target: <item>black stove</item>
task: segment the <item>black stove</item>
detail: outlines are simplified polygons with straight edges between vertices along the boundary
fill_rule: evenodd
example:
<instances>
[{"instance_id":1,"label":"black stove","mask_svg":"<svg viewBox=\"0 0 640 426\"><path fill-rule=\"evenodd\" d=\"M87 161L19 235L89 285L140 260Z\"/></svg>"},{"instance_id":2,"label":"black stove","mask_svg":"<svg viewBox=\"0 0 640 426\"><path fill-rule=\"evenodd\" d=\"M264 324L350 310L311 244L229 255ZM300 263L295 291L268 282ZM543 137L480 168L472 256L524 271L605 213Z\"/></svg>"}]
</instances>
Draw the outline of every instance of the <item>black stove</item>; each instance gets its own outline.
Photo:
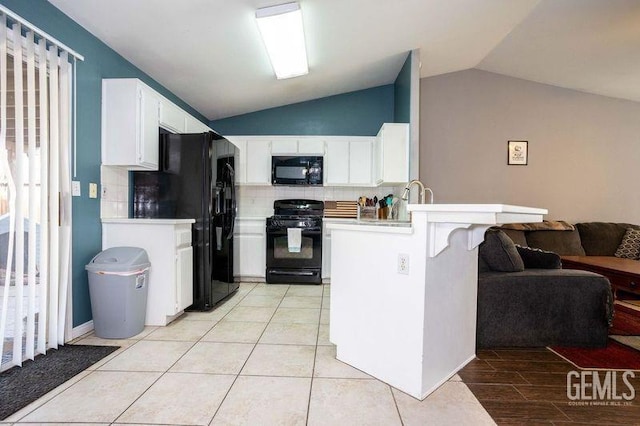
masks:
<instances>
[{"instance_id":1,"label":"black stove","mask_svg":"<svg viewBox=\"0 0 640 426\"><path fill-rule=\"evenodd\" d=\"M267 219L267 231L271 228L279 228L283 227L288 228L322 228L322 217L308 216L297 216L275 215Z\"/></svg>"},{"instance_id":2,"label":"black stove","mask_svg":"<svg viewBox=\"0 0 640 426\"><path fill-rule=\"evenodd\" d=\"M288 283L321 284L322 248L322 220L324 205L322 201L299 199L287 199L274 201L274 215L266 219L267 243L267 252L266 279L267 283Z\"/></svg>"}]
</instances>

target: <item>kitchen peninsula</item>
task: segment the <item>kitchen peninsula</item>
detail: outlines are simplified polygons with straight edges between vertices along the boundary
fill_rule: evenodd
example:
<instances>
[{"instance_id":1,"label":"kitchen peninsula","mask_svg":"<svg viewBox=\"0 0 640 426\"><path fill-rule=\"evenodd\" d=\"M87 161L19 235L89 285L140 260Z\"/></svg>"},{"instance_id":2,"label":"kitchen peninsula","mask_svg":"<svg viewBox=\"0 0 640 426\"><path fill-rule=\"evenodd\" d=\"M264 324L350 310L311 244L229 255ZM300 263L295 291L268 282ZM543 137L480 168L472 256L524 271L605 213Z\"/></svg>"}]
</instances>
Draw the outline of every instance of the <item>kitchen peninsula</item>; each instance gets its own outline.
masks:
<instances>
[{"instance_id":1,"label":"kitchen peninsula","mask_svg":"<svg viewBox=\"0 0 640 426\"><path fill-rule=\"evenodd\" d=\"M361 224L329 224L332 234L332 267L330 339L337 347L337 358L419 399L425 398L475 357L476 308L477 298L477 248L484 238L484 232L491 226L513 222L540 222L548 210L535 208L497 204L416 204L407 206L412 218L410 227Z\"/></svg>"}]
</instances>

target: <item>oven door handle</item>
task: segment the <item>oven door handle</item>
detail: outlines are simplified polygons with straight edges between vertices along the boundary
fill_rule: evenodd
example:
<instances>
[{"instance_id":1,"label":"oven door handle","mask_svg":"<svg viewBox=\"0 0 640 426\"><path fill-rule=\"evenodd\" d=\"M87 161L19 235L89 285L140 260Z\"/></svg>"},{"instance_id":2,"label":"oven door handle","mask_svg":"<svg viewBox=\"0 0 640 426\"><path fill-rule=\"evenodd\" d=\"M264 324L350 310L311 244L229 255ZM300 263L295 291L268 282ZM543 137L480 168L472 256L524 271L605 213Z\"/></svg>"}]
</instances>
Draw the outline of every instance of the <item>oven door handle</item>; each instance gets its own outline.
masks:
<instances>
[{"instance_id":1,"label":"oven door handle","mask_svg":"<svg viewBox=\"0 0 640 426\"><path fill-rule=\"evenodd\" d=\"M316 275L316 272L310 271L270 271L271 276L272 275L291 276L312 276Z\"/></svg>"},{"instance_id":2,"label":"oven door handle","mask_svg":"<svg viewBox=\"0 0 640 426\"><path fill-rule=\"evenodd\" d=\"M301 231L302 236L317 235L321 235L322 233L321 229L314 230L310 230L302 228L302 233ZM287 235L287 230L278 228L279 229L267 229L267 234L270 235Z\"/></svg>"}]
</instances>

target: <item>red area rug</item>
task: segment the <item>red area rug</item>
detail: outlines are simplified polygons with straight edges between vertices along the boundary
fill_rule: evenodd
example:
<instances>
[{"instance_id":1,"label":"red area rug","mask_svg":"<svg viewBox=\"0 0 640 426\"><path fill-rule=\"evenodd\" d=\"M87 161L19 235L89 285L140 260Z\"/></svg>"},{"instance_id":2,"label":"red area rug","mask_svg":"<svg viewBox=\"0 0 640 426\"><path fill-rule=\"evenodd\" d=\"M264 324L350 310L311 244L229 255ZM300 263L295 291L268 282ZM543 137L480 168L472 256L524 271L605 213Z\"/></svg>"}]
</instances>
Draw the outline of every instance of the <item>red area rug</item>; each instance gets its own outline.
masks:
<instances>
[{"instance_id":1,"label":"red area rug","mask_svg":"<svg viewBox=\"0 0 640 426\"><path fill-rule=\"evenodd\" d=\"M632 336L640 336L640 312L631 308L617 304L614 304L615 312L612 326L609 331L610 338L606 348L602 348L550 347L552 351L577 367L583 369L628 370L640 370L640 351L633 348L640 341L640 337L628 337ZM614 336L625 336L620 338L626 345L616 341Z\"/></svg>"},{"instance_id":2,"label":"red area rug","mask_svg":"<svg viewBox=\"0 0 640 426\"><path fill-rule=\"evenodd\" d=\"M625 370L640 370L640 352L634 349L609 339L608 343L606 348L594 348L558 347L550 347L549 349L577 367L582 369Z\"/></svg>"},{"instance_id":3,"label":"red area rug","mask_svg":"<svg viewBox=\"0 0 640 426\"><path fill-rule=\"evenodd\" d=\"M610 335L640 336L640 311L618 304L614 304L614 313L613 324L609 331Z\"/></svg>"}]
</instances>

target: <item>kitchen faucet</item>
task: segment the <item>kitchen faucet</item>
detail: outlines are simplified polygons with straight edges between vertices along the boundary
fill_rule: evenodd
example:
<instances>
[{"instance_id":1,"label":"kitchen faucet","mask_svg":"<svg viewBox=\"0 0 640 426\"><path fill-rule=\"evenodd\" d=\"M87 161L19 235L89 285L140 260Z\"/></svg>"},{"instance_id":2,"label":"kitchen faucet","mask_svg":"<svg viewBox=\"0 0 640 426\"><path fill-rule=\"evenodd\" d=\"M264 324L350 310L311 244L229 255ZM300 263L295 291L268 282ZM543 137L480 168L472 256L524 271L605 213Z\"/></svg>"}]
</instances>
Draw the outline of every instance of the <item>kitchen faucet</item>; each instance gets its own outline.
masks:
<instances>
[{"instance_id":1,"label":"kitchen faucet","mask_svg":"<svg viewBox=\"0 0 640 426\"><path fill-rule=\"evenodd\" d=\"M433 191L429 188L425 188L424 184L420 180L415 179L410 181L405 188L401 198L406 201L408 200L410 190L413 185L418 185L420 191L418 194L418 204L425 204L425 192L429 190L430 196L430 203L433 204Z\"/></svg>"}]
</instances>

